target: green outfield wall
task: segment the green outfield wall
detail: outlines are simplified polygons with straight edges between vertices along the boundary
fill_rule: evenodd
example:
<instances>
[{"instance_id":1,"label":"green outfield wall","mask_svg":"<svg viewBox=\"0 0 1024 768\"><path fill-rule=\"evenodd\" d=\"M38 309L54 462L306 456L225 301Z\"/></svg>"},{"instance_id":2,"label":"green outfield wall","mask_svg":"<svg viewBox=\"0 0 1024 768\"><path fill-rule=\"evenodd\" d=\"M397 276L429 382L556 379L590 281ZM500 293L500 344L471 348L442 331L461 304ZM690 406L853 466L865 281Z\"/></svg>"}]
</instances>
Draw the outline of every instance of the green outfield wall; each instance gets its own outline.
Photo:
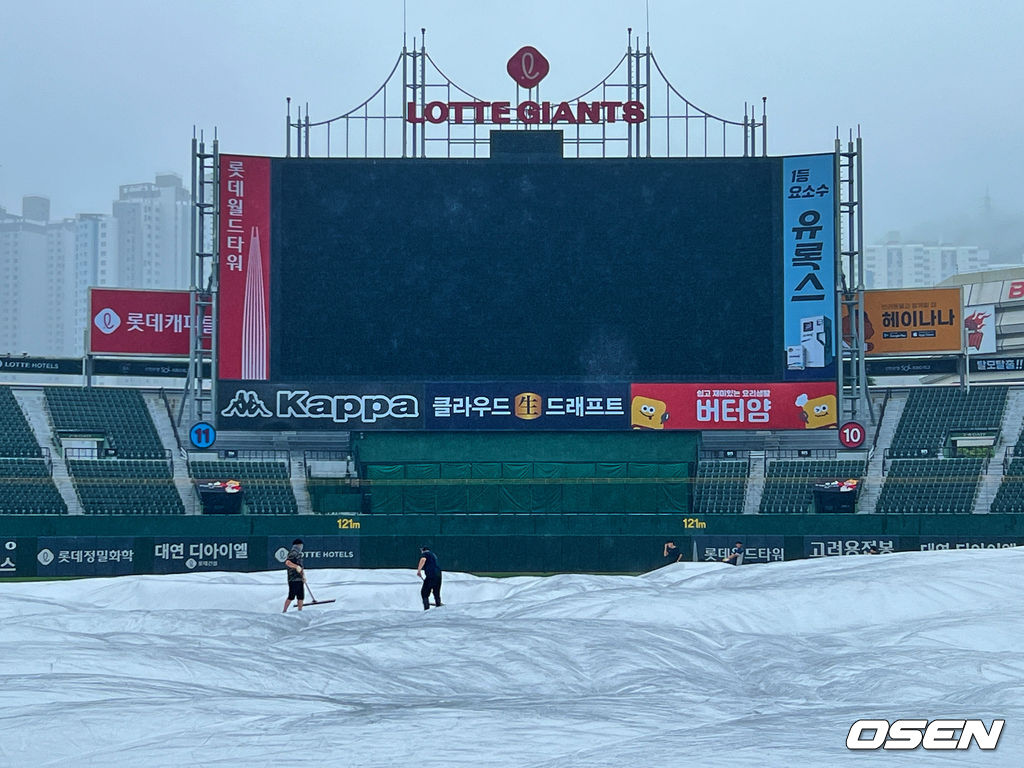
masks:
<instances>
[{"instance_id":1,"label":"green outfield wall","mask_svg":"<svg viewBox=\"0 0 1024 768\"><path fill-rule=\"evenodd\" d=\"M364 515L304 516L170 517L0 516L0 578L43 576L103 576L136 573L181 573L206 570L257 571L280 568L281 551L296 537L305 539L311 567L414 568L421 544L434 548L446 570L481 572L642 572L664 565L663 544L673 539L686 560L718 560L737 539L747 545L747 565L822 556L862 554L873 543L885 552L967 548L997 548L1024 545L1024 515L701 515Z\"/></svg>"}]
</instances>

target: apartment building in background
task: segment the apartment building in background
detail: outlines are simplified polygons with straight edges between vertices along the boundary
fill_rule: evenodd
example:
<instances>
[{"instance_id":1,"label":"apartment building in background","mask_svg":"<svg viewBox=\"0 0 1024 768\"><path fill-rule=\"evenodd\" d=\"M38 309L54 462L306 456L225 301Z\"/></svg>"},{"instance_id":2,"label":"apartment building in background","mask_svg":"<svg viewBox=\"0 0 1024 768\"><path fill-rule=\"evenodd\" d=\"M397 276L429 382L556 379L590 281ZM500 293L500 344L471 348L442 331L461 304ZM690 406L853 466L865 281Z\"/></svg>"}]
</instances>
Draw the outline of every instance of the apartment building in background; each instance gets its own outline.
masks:
<instances>
[{"instance_id":1,"label":"apartment building in background","mask_svg":"<svg viewBox=\"0 0 1024 768\"><path fill-rule=\"evenodd\" d=\"M88 288L93 287L187 289L190 270L190 195L176 174L159 174L154 182L120 186L118 201L114 201L112 214L83 213L60 221L50 221L50 202L44 197L31 196L23 198L21 216L0 208L0 353L61 357L82 355L89 321Z\"/></svg>"},{"instance_id":2,"label":"apartment building in background","mask_svg":"<svg viewBox=\"0 0 1024 768\"><path fill-rule=\"evenodd\" d=\"M979 272L990 268L990 256L987 250L978 246L936 245L891 241L883 245L870 245L865 248L863 261L866 289L926 287L933 286L954 275Z\"/></svg>"}]
</instances>

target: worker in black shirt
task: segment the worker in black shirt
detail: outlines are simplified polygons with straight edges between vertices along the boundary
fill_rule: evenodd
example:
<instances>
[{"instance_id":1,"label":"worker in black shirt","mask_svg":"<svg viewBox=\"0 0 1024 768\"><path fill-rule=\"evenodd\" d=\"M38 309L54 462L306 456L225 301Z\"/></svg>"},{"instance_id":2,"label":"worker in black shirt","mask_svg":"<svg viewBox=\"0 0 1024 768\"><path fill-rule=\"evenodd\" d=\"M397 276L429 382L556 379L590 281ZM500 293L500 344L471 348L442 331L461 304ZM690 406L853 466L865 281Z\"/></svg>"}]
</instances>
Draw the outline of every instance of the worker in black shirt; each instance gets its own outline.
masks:
<instances>
[{"instance_id":1,"label":"worker in black shirt","mask_svg":"<svg viewBox=\"0 0 1024 768\"><path fill-rule=\"evenodd\" d=\"M423 579L421 594L424 610L429 610L429 594L433 592L435 607L443 606L440 596L442 580L442 573L436 557L425 545L421 550L421 554L417 568L417 575Z\"/></svg>"},{"instance_id":2,"label":"worker in black shirt","mask_svg":"<svg viewBox=\"0 0 1024 768\"><path fill-rule=\"evenodd\" d=\"M683 551L676 545L674 541L667 541L663 548L663 556L665 559L666 563L670 563L681 562L683 558Z\"/></svg>"}]
</instances>

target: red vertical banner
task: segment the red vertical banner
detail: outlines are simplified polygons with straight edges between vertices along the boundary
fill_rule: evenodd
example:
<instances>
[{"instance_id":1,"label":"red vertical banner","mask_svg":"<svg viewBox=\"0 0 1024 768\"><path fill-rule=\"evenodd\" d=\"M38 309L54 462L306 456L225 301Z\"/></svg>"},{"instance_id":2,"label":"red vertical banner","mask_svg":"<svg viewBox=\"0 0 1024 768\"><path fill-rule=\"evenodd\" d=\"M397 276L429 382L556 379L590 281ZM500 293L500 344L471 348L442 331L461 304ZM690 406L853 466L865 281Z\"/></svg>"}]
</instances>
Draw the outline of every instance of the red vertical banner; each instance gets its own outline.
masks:
<instances>
[{"instance_id":1,"label":"red vertical banner","mask_svg":"<svg viewBox=\"0 0 1024 768\"><path fill-rule=\"evenodd\" d=\"M218 351L218 377L226 379L268 380L270 371L270 211L271 201L270 158L220 155L220 193Z\"/></svg>"}]
</instances>

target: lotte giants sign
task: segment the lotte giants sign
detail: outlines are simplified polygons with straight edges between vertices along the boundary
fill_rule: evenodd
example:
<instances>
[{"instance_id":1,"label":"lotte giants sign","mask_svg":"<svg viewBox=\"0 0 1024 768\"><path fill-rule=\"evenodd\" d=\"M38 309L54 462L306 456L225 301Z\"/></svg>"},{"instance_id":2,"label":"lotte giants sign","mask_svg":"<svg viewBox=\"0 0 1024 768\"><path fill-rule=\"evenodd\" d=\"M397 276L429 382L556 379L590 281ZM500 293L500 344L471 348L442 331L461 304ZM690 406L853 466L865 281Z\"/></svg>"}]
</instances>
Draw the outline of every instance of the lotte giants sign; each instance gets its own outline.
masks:
<instances>
[{"instance_id":1,"label":"lotte giants sign","mask_svg":"<svg viewBox=\"0 0 1024 768\"><path fill-rule=\"evenodd\" d=\"M89 352L94 354L140 355L168 357L189 356L191 316L189 291L138 290L90 288ZM204 322L206 334L212 331L208 317Z\"/></svg>"},{"instance_id":2,"label":"lotte giants sign","mask_svg":"<svg viewBox=\"0 0 1024 768\"><path fill-rule=\"evenodd\" d=\"M628 123L638 123L646 120L643 103L639 101L579 101L575 103L526 100L515 105L507 101L458 101L452 102L432 101L425 104L421 110L416 102L407 102L406 121L415 124L452 122L456 124L473 123L479 124L490 123L498 125L511 123L513 114L517 123L524 124L558 124L611 123L622 120ZM548 73L551 65L535 47L525 45L509 59L506 70L519 86L528 90L535 88Z\"/></svg>"}]
</instances>

